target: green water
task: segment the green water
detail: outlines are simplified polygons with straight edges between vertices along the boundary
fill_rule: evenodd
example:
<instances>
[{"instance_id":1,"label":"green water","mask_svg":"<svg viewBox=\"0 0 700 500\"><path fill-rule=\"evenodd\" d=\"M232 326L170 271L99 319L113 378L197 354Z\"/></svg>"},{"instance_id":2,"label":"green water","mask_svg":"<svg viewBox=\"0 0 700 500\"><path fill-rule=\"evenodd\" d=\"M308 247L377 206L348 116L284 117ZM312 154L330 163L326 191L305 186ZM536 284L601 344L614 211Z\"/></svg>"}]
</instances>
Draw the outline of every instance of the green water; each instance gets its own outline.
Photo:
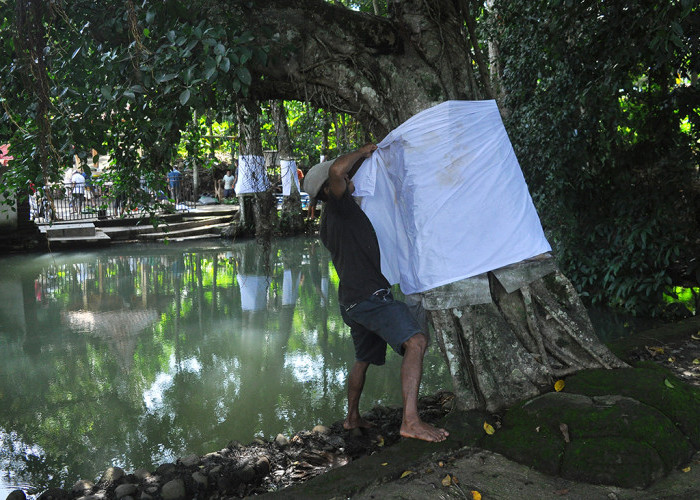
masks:
<instances>
[{"instance_id":1,"label":"green water","mask_svg":"<svg viewBox=\"0 0 700 500\"><path fill-rule=\"evenodd\" d=\"M289 435L320 423L328 425L344 417L346 373L353 358L352 340L337 308L337 278L325 249L313 237L275 241L267 254L253 242L228 242L125 246L90 252L11 256L0 259L0 499L19 487L37 492L49 486L71 486L77 479L95 479L109 466L116 465L131 471L143 467L148 469L190 453L202 454L222 448L234 439L247 444L255 437L274 438L279 432ZM390 351L386 366L370 368L362 404L363 412L375 404L400 405L399 357ZM426 358L422 394L451 387L446 368L434 343Z\"/></svg>"}]
</instances>

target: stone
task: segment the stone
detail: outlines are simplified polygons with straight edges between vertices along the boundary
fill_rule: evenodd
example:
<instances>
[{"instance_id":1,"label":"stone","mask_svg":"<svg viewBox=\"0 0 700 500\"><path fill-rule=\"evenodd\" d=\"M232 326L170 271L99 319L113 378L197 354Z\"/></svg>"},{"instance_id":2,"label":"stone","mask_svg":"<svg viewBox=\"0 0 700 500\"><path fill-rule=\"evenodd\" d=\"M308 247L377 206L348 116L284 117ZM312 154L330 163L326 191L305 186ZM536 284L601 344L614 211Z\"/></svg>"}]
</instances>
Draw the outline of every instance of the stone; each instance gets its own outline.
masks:
<instances>
[{"instance_id":1,"label":"stone","mask_svg":"<svg viewBox=\"0 0 700 500\"><path fill-rule=\"evenodd\" d=\"M102 483L112 483L119 480L125 476L124 470L118 467L109 467L102 476L99 482Z\"/></svg>"},{"instance_id":2,"label":"stone","mask_svg":"<svg viewBox=\"0 0 700 500\"><path fill-rule=\"evenodd\" d=\"M149 470L143 468L139 468L133 472L134 476L140 480L144 480L150 476L151 476L151 474Z\"/></svg>"},{"instance_id":3,"label":"stone","mask_svg":"<svg viewBox=\"0 0 700 500\"><path fill-rule=\"evenodd\" d=\"M188 455L180 458L179 461L181 464L187 467L191 467L199 463L200 459L198 455L196 454L190 454Z\"/></svg>"},{"instance_id":4,"label":"stone","mask_svg":"<svg viewBox=\"0 0 700 500\"><path fill-rule=\"evenodd\" d=\"M171 463L165 463L161 465L156 469L155 474L161 476L166 477L172 474L176 471L177 468L175 464Z\"/></svg>"},{"instance_id":5,"label":"stone","mask_svg":"<svg viewBox=\"0 0 700 500\"><path fill-rule=\"evenodd\" d=\"M6 500L25 500L27 499L26 495L23 490L14 490L8 495Z\"/></svg>"},{"instance_id":6,"label":"stone","mask_svg":"<svg viewBox=\"0 0 700 500\"><path fill-rule=\"evenodd\" d=\"M132 496L138 492L138 486L134 484L126 483L127 484L122 484L118 486L115 490L115 494L118 499L121 499L128 496Z\"/></svg>"},{"instance_id":7,"label":"stone","mask_svg":"<svg viewBox=\"0 0 700 500\"><path fill-rule=\"evenodd\" d=\"M39 500L72 500L72 495L68 492L62 489L58 488L50 488L38 497Z\"/></svg>"},{"instance_id":8,"label":"stone","mask_svg":"<svg viewBox=\"0 0 700 500\"><path fill-rule=\"evenodd\" d=\"M289 440L281 433L276 436L275 441L275 442L279 447L283 447L288 445L289 444Z\"/></svg>"},{"instance_id":9,"label":"stone","mask_svg":"<svg viewBox=\"0 0 700 500\"><path fill-rule=\"evenodd\" d=\"M94 486L94 484L92 481L84 480L79 480L72 486L72 492L78 494L82 494L84 495L90 492Z\"/></svg>"},{"instance_id":10,"label":"stone","mask_svg":"<svg viewBox=\"0 0 700 500\"><path fill-rule=\"evenodd\" d=\"M508 409L502 418L502 427L492 436L482 435L477 445L499 453L522 464L529 465L542 472L572 480L630 488L645 488L674 469L688 461L694 451L692 441L696 431L692 424L698 420L691 410L700 413L700 392L663 373L652 373L638 369L586 370L566 378L565 392L549 392Z\"/></svg>"},{"instance_id":11,"label":"stone","mask_svg":"<svg viewBox=\"0 0 700 500\"><path fill-rule=\"evenodd\" d=\"M198 471L192 474L192 478L195 482L198 485L204 489L208 488L208 480L207 476L202 473Z\"/></svg>"},{"instance_id":12,"label":"stone","mask_svg":"<svg viewBox=\"0 0 700 500\"><path fill-rule=\"evenodd\" d=\"M254 467L256 474L260 477L268 475L270 471L270 462L267 456L263 456L258 458L256 462Z\"/></svg>"},{"instance_id":13,"label":"stone","mask_svg":"<svg viewBox=\"0 0 700 500\"><path fill-rule=\"evenodd\" d=\"M161 492L161 496L163 500L186 500L187 496L184 482L182 479L178 478L170 481L163 485Z\"/></svg>"},{"instance_id":14,"label":"stone","mask_svg":"<svg viewBox=\"0 0 700 500\"><path fill-rule=\"evenodd\" d=\"M237 470L235 474L239 478L241 483L249 483L253 481L256 476L256 472L254 466L249 463L245 463L241 468Z\"/></svg>"},{"instance_id":15,"label":"stone","mask_svg":"<svg viewBox=\"0 0 700 500\"><path fill-rule=\"evenodd\" d=\"M327 427L323 425L317 425L313 427L312 432L321 434L326 435L330 434L331 430Z\"/></svg>"}]
</instances>

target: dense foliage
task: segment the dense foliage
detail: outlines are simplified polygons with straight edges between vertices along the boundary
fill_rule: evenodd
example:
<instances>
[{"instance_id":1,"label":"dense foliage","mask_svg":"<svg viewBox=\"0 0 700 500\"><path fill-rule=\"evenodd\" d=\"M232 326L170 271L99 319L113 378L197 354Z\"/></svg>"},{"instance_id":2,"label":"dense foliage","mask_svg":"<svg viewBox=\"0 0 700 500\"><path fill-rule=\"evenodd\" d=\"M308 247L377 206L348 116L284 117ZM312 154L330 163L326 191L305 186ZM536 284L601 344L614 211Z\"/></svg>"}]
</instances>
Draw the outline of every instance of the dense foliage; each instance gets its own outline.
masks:
<instances>
[{"instance_id":1,"label":"dense foliage","mask_svg":"<svg viewBox=\"0 0 700 500\"><path fill-rule=\"evenodd\" d=\"M499 0L490 16L491 35L500 48L507 126L544 224L566 274L593 303L609 303L636 313L659 313L661 295L671 283L697 283L700 224L698 169L700 153L700 94L697 81L700 70L700 8L690 0L632 2L592 0L578 2L545 0L524 3Z\"/></svg>"}]
</instances>

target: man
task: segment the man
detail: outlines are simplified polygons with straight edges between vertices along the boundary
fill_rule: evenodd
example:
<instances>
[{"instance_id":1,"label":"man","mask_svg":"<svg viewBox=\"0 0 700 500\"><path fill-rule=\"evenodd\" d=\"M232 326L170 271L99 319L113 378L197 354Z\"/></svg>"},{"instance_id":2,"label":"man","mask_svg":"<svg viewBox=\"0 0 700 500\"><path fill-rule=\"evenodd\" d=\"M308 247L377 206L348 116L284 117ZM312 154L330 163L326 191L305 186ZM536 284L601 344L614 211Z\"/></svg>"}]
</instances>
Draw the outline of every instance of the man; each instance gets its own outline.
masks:
<instances>
[{"instance_id":1,"label":"man","mask_svg":"<svg viewBox=\"0 0 700 500\"><path fill-rule=\"evenodd\" d=\"M231 198L235 193L234 188L236 180L236 176L232 175L231 171L232 170L228 169L223 177L224 187L224 198Z\"/></svg>"},{"instance_id":2,"label":"man","mask_svg":"<svg viewBox=\"0 0 700 500\"><path fill-rule=\"evenodd\" d=\"M175 164L167 175L171 197L174 199L176 204L178 203L181 197L181 183L182 175L178 168Z\"/></svg>"},{"instance_id":3,"label":"man","mask_svg":"<svg viewBox=\"0 0 700 500\"><path fill-rule=\"evenodd\" d=\"M379 243L370 221L351 196L355 186L350 178L363 161L377 149L377 145L369 144L351 153L315 166L307 173L304 184L305 191L312 197L325 202L321 221L320 238L329 251L340 280L338 293L342 318L350 327L357 357L348 377L348 414L344 424L345 429L372 426L359 414L359 402L369 364L384 365L387 344L403 357L401 372L403 404L403 419L400 431L401 436L435 442L445 440L449 434L446 430L427 424L420 419L417 407L418 394L422 373L423 357L428 344L427 332L423 332L405 304L393 299L388 281L381 272Z\"/></svg>"},{"instance_id":4,"label":"man","mask_svg":"<svg viewBox=\"0 0 700 500\"><path fill-rule=\"evenodd\" d=\"M80 168L73 173L71 177L72 191L72 195L73 211L80 213L82 212L82 207L84 198L85 188L86 183L85 178L82 174Z\"/></svg>"}]
</instances>

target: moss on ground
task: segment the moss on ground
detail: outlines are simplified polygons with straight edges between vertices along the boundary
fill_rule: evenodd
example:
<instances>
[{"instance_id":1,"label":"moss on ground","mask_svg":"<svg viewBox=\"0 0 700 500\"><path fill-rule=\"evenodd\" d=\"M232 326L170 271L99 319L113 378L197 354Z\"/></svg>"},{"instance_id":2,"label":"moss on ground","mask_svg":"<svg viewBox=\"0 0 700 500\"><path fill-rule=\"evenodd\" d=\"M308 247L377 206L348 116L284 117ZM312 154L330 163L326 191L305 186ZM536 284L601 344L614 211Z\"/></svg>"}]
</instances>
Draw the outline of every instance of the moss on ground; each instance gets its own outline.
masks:
<instances>
[{"instance_id":1,"label":"moss on ground","mask_svg":"<svg viewBox=\"0 0 700 500\"><path fill-rule=\"evenodd\" d=\"M616 370L591 370L580 372L566 379L566 392L545 394L512 407L503 414L502 426L494 435L481 437L479 445L548 474L560 475L568 479L627 487L645 487L688 460L698 444L700 429L700 391L683 383L661 367L644 367Z\"/></svg>"}]
</instances>

